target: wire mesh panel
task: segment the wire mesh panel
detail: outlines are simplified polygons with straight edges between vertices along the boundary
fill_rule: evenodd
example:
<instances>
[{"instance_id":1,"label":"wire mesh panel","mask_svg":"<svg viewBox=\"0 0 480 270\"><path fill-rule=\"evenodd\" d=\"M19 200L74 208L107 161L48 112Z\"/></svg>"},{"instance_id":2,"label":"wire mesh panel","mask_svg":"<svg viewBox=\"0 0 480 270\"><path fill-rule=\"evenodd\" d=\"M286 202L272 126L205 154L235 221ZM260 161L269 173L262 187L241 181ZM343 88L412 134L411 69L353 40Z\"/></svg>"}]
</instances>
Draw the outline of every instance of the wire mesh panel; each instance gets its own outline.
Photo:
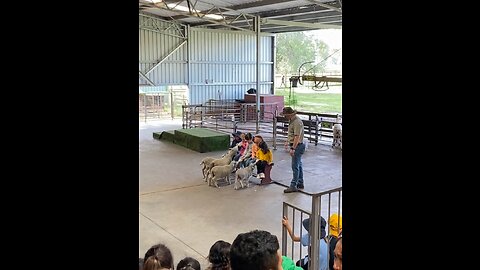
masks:
<instances>
[{"instance_id":1,"label":"wire mesh panel","mask_svg":"<svg viewBox=\"0 0 480 270\"><path fill-rule=\"evenodd\" d=\"M139 94L139 117L140 121L146 121L150 120L180 117L182 116L182 105L188 104L188 88L185 86L178 85L176 86L159 86L147 87L149 86L140 87Z\"/></svg>"},{"instance_id":2,"label":"wire mesh panel","mask_svg":"<svg viewBox=\"0 0 480 270\"><path fill-rule=\"evenodd\" d=\"M139 95L139 116L140 120L145 120L157 118L164 118L169 116L168 108L169 102L169 98L168 93L144 93Z\"/></svg>"}]
</instances>

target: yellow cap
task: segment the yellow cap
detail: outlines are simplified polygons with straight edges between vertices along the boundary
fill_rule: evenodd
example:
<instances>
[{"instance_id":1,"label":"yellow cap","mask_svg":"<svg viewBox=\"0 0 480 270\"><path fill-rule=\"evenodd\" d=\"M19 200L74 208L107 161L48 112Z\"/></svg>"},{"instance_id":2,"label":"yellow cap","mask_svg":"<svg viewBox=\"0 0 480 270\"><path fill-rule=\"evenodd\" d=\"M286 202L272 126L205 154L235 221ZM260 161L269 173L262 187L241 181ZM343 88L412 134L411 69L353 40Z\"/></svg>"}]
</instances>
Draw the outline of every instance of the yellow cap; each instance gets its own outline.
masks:
<instances>
[{"instance_id":1,"label":"yellow cap","mask_svg":"<svg viewBox=\"0 0 480 270\"><path fill-rule=\"evenodd\" d=\"M329 235L332 235L338 238L339 232L342 228L342 219L339 215L335 213L336 214L332 214L329 219Z\"/></svg>"}]
</instances>

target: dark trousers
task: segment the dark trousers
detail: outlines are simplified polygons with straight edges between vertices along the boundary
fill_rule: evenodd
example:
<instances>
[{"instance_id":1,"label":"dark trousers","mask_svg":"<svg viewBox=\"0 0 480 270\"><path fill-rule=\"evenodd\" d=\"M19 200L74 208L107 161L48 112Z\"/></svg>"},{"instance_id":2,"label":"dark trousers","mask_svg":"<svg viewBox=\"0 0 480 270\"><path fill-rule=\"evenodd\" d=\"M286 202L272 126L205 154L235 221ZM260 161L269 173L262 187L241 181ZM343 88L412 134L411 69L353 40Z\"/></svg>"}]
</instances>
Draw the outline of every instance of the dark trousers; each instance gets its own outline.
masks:
<instances>
[{"instance_id":1,"label":"dark trousers","mask_svg":"<svg viewBox=\"0 0 480 270\"><path fill-rule=\"evenodd\" d=\"M257 173L263 173L265 172L265 168L268 163L268 162L263 160L259 160L256 164L257 168Z\"/></svg>"}]
</instances>

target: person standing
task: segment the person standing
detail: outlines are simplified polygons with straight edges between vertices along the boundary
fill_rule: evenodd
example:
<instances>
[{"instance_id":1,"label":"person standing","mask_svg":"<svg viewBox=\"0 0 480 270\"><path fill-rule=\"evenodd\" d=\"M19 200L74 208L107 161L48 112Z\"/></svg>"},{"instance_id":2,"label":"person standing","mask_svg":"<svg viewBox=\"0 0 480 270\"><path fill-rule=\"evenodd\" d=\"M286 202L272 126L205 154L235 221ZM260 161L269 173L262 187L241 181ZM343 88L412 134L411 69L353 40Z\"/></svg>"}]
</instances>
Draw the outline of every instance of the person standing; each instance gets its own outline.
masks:
<instances>
[{"instance_id":1,"label":"person standing","mask_svg":"<svg viewBox=\"0 0 480 270\"><path fill-rule=\"evenodd\" d=\"M300 189L304 188L303 170L301 158L305 151L305 144L303 143L304 133L304 128L303 121L295 114L298 112L290 107L284 107L281 115L285 117L289 121L288 128L288 137L286 143L289 147L289 153L292 158L291 167L292 165L293 177L289 187L283 191L285 193L297 192L299 188Z\"/></svg>"}]
</instances>

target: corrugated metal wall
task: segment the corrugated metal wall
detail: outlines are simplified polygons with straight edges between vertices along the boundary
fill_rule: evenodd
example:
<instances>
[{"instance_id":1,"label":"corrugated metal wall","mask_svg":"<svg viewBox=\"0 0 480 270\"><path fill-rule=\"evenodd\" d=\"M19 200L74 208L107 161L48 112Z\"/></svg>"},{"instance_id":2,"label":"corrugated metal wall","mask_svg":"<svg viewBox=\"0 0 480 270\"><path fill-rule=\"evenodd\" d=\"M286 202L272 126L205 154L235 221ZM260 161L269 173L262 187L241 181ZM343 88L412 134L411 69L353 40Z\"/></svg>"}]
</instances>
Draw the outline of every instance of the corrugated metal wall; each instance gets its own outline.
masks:
<instances>
[{"instance_id":1,"label":"corrugated metal wall","mask_svg":"<svg viewBox=\"0 0 480 270\"><path fill-rule=\"evenodd\" d=\"M211 99L243 99L247 90L251 88L256 88L256 34L248 32L190 28L189 36L190 62L190 68L191 72L190 79L190 104L200 104ZM272 90L273 74L273 35L261 35L260 68L260 89L258 92L262 94L270 94Z\"/></svg>"},{"instance_id":2,"label":"corrugated metal wall","mask_svg":"<svg viewBox=\"0 0 480 270\"><path fill-rule=\"evenodd\" d=\"M188 42L178 49L163 62L146 76L157 85L185 84L189 86L190 104L201 104L211 99L243 99L246 91L251 88L256 88L256 37L255 33L239 31L232 31L197 28L189 28ZM174 27L167 28L172 24L140 15L139 40L139 70L145 73L183 42L183 38L174 36L184 34L187 29L183 29L183 33L179 33ZM269 94L273 92L274 70L274 35L262 33L260 50L260 88L258 92L262 94ZM169 28L162 33L150 29ZM144 79L139 79L139 84L145 84Z\"/></svg>"},{"instance_id":3,"label":"corrugated metal wall","mask_svg":"<svg viewBox=\"0 0 480 270\"><path fill-rule=\"evenodd\" d=\"M178 47L186 39L181 37L185 35L185 28L180 28L184 33L180 32L174 25L148 16L139 15L139 25L143 26L139 28L139 70L145 74L157 63L162 60L170 53ZM187 84L187 43L186 43L169 56L159 65L146 76L157 85ZM139 84L143 84L147 83L143 79L139 79ZM157 29L164 30L161 34Z\"/></svg>"}]
</instances>

